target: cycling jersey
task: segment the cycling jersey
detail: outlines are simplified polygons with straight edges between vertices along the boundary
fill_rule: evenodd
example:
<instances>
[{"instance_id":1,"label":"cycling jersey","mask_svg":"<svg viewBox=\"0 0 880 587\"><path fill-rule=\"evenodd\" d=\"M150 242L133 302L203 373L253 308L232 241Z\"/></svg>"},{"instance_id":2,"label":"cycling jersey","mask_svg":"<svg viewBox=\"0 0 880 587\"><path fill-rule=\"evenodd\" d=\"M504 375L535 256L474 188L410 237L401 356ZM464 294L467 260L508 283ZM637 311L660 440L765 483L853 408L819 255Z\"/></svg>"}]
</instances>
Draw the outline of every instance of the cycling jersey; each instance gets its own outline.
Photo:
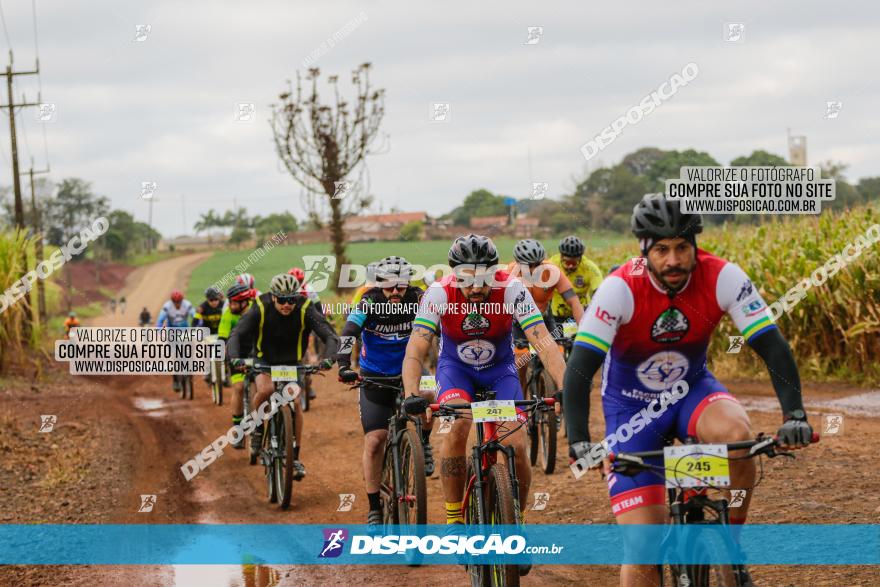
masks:
<instances>
[{"instance_id":1,"label":"cycling jersey","mask_svg":"<svg viewBox=\"0 0 880 587\"><path fill-rule=\"evenodd\" d=\"M364 294L373 287L368 285L363 285L357 289L350 302L350 307L352 308L356 307L359 303Z\"/></svg>"},{"instance_id":2,"label":"cycling jersey","mask_svg":"<svg viewBox=\"0 0 880 587\"><path fill-rule=\"evenodd\" d=\"M545 313L553 297L558 295L562 297L560 292L564 293L573 288L571 281L566 277L563 271L546 263L541 264L535 270L531 270L527 267L522 267L515 261L508 263L508 272L519 277L524 283L541 313Z\"/></svg>"},{"instance_id":3,"label":"cycling jersey","mask_svg":"<svg viewBox=\"0 0 880 587\"><path fill-rule=\"evenodd\" d=\"M156 327L189 327L194 317L194 310L192 305L188 300L184 299L181 303L179 308L170 300L163 305L157 320Z\"/></svg>"},{"instance_id":4,"label":"cycling jersey","mask_svg":"<svg viewBox=\"0 0 880 587\"><path fill-rule=\"evenodd\" d=\"M515 319L525 331L544 322L528 290L519 279L511 278L506 272L497 271L494 279L502 285L491 287L486 302L475 304L470 303L456 284L456 276L449 275L430 286L423 297L413 326L424 328L434 333L440 332L440 350L437 369L437 380L439 387L439 402L460 399L473 401L477 390L496 391L496 399L521 399L521 389L514 365L514 354L512 346L512 324Z\"/></svg>"},{"instance_id":5,"label":"cycling jersey","mask_svg":"<svg viewBox=\"0 0 880 587\"><path fill-rule=\"evenodd\" d=\"M194 316L194 326L208 327L211 334L217 334L220 321L224 310L221 304L218 304L216 308L210 306L207 299L197 307Z\"/></svg>"},{"instance_id":6,"label":"cycling jersey","mask_svg":"<svg viewBox=\"0 0 880 587\"><path fill-rule=\"evenodd\" d=\"M251 348L256 348L256 357L262 362L273 365L296 364L300 362L306 351L309 335L313 330L325 344L325 357L335 355L338 347L338 339L332 327L316 305L306 298L297 296L297 301L291 313L285 316L278 312L272 300L272 294L268 293L257 297L255 302L231 332L227 345L229 358L247 358Z\"/></svg>"},{"instance_id":7,"label":"cycling jersey","mask_svg":"<svg viewBox=\"0 0 880 587\"><path fill-rule=\"evenodd\" d=\"M706 358L710 337L726 312L748 342L775 328L764 301L743 270L734 264L698 249L696 266L684 287L672 297L653 281L646 269L632 274L632 259L613 272L597 290L580 324L574 345L604 356L601 393L607 435L617 434L616 452L655 450L663 447L667 438L695 436L697 419L708 405L719 400L736 401L708 370ZM628 477L611 473L608 482L614 513L618 515L637 507L664 502L663 480L650 473ZM625 427L645 409L656 414L662 393L674 391L673 385L680 381L688 383L682 400L670 404L642 425L636 434L634 424L626 434L618 431L622 423Z\"/></svg>"},{"instance_id":8,"label":"cycling jersey","mask_svg":"<svg viewBox=\"0 0 880 587\"><path fill-rule=\"evenodd\" d=\"M403 295L400 304L388 302L381 288L373 288L366 292L357 306L350 314L342 332L343 336L360 336L362 341L359 362L362 369L376 375L395 376L401 373L404 354L412 329L412 325L423 292L418 287L409 286ZM349 367L351 359L350 352L336 357L340 367Z\"/></svg>"},{"instance_id":9,"label":"cycling jersey","mask_svg":"<svg viewBox=\"0 0 880 587\"><path fill-rule=\"evenodd\" d=\"M582 256L581 261L575 270L569 273L564 269L561 253L551 256L548 262L558 267L571 283L584 309L589 304L591 293L597 289L602 282L603 276L596 264ZM572 317L571 308L558 292L554 292L551 304L551 310L554 316L565 318Z\"/></svg>"},{"instance_id":10,"label":"cycling jersey","mask_svg":"<svg viewBox=\"0 0 880 587\"><path fill-rule=\"evenodd\" d=\"M250 301L247 307L242 310L239 314L235 314L227 307L223 309L217 333L218 337L225 340L229 338L232 330L237 324L240 318L250 309L254 302Z\"/></svg>"}]
</instances>

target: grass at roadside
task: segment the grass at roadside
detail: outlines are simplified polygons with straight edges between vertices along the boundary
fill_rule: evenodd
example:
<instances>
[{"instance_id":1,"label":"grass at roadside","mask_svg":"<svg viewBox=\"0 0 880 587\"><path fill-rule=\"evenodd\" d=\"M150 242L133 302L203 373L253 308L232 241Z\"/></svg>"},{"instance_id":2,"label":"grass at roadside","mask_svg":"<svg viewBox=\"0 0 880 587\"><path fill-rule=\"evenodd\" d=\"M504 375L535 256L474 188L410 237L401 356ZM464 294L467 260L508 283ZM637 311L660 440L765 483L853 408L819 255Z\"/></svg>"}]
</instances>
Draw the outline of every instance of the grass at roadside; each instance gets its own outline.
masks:
<instances>
[{"instance_id":1,"label":"grass at roadside","mask_svg":"<svg viewBox=\"0 0 880 587\"><path fill-rule=\"evenodd\" d=\"M396 241L388 242L354 243L349 246L347 252L351 263L365 265L389 255L400 255L406 257L409 262L426 266L438 264L445 265L450 242L446 240L411 242ZM331 255L331 246L328 242L304 245L279 246L267 251L266 255L243 270L254 275L259 289L265 290L272 276L285 272L293 266L304 266L303 255ZM193 301L201 299L204 289L209 285L216 282L240 263L246 263L251 250L217 252L197 267L192 274L186 294ZM603 233L586 239L589 257L595 252L619 243L626 239L625 235ZM518 239L503 237L495 240L503 261L512 259L512 250ZM554 238L543 241L549 255L555 253L558 239Z\"/></svg>"}]
</instances>

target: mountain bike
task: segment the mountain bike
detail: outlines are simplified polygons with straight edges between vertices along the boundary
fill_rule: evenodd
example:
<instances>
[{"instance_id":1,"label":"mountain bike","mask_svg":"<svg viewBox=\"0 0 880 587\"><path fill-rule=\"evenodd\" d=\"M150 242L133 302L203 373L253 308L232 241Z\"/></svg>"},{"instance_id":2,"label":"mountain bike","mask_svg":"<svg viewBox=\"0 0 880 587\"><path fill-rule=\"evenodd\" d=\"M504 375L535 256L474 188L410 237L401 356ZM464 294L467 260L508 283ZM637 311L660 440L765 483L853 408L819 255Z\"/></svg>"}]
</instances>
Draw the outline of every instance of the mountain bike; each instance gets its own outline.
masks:
<instances>
[{"instance_id":1,"label":"mountain bike","mask_svg":"<svg viewBox=\"0 0 880 587\"><path fill-rule=\"evenodd\" d=\"M427 523L427 492L423 446L421 439L422 423L419 417L408 414L404 407L404 394L401 377L361 377L358 384L351 389L367 384L385 388L395 393L395 410L389 421L388 436L386 440L380 486L380 494L383 505L383 520L386 525L396 525L407 526Z\"/></svg>"},{"instance_id":2,"label":"mountain bike","mask_svg":"<svg viewBox=\"0 0 880 587\"><path fill-rule=\"evenodd\" d=\"M297 444L294 409L291 402L275 407L274 413L266 423L259 457L265 468L269 503L278 503L281 509L287 509L290 505L292 494L292 483L294 479L293 460L294 448ZM275 392L293 396L293 402L306 391L301 386L301 376L307 373L313 373L323 370L317 365L281 366L264 364L254 362L250 371L258 373L268 373L272 376ZM291 385L293 389L284 389Z\"/></svg>"},{"instance_id":3,"label":"mountain bike","mask_svg":"<svg viewBox=\"0 0 880 587\"><path fill-rule=\"evenodd\" d=\"M559 427L559 420L553 411L539 409L532 412L528 423L529 453L530 462L533 467L538 463L539 455L541 470L546 474L552 474L555 469L557 450L557 439ZM556 385L544 367L537 354L531 354L526 372L526 399L535 398L555 397ZM521 345L525 344L525 348L529 348L527 341L516 341L517 348L522 349ZM556 338L557 343L564 339Z\"/></svg>"},{"instance_id":4,"label":"mountain bike","mask_svg":"<svg viewBox=\"0 0 880 587\"><path fill-rule=\"evenodd\" d=\"M667 498L671 523L677 525L709 525L728 526L730 505L727 498L710 498L709 491L723 489L711 481L713 464L726 461L747 459L765 455L770 458L781 456L794 459L794 454L778 450L778 438L760 434L753 440L721 444L695 444L692 440L682 445L690 455L673 455L668 451L660 450L630 453L610 454L609 459L612 471L619 474L631 476L643 471L652 471L665 480L667 487ZM752 587L743 564L707 564L675 564L657 565L662 584L678 587L707 587L711 586ZM716 537L724 543L712 545L701 543L687 544L688 553L694 552L693 560L709 560L710 548L722 548L729 552L736 552L737 546L728 532L718 532ZM729 451L747 450L749 454L739 457L726 457ZM664 465L649 464L644 459L664 457ZM814 432L812 442L818 442L820 436Z\"/></svg>"},{"instance_id":5,"label":"mountain bike","mask_svg":"<svg viewBox=\"0 0 880 587\"><path fill-rule=\"evenodd\" d=\"M525 400L495 400L495 391L478 391L476 395L477 401L470 403L456 403L430 404L430 409L437 415L458 418L469 418L482 425L477 427L477 435L467 467L467 481L462 506L466 526L520 525L522 521L519 499L519 485L516 473L514 447L502 445L502 441L511 435L524 424L517 419L516 408L523 410L527 416L539 409L552 409L556 399L539 397ZM519 586L519 564L495 565L467 565L472 586ZM506 466L497 460L499 452L505 454Z\"/></svg>"},{"instance_id":6,"label":"mountain bike","mask_svg":"<svg viewBox=\"0 0 880 587\"><path fill-rule=\"evenodd\" d=\"M210 361L209 379L212 392L212 399L214 404L219 405L223 405L223 393L224 381L227 375L225 359ZM218 339L217 335L210 335L205 339L208 344L216 343Z\"/></svg>"}]
</instances>

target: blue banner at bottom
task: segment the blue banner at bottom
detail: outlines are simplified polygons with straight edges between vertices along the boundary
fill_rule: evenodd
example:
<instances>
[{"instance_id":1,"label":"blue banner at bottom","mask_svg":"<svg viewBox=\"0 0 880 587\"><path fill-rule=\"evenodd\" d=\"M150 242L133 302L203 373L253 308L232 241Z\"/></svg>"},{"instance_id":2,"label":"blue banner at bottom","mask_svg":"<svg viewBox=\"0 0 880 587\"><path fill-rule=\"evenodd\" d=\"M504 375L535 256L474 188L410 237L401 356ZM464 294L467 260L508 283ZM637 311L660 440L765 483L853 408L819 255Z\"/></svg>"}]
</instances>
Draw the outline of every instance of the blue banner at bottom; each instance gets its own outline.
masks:
<instances>
[{"instance_id":1,"label":"blue banner at bottom","mask_svg":"<svg viewBox=\"0 0 880 587\"><path fill-rule=\"evenodd\" d=\"M436 525L401 527L329 525L0 525L0 564L37 565L70 564L172 565L191 564L266 564L289 565L318 564L475 564L516 563L581 565L600 564L739 564L880 565L880 525L750 525L740 526L696 525L688 526L548 525L472 527Z\"/></svg>"}]
</instances>

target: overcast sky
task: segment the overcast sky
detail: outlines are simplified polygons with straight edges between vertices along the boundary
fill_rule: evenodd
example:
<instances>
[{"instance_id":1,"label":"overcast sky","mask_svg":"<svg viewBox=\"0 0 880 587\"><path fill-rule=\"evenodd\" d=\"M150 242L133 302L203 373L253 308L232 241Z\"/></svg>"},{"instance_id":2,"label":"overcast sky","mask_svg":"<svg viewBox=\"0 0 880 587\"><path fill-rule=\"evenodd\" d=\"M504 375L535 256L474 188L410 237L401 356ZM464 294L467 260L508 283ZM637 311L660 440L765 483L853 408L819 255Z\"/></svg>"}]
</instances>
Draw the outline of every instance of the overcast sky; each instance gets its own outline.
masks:
<instances>
[{"instance_id":1,"label":"overcast sky","mask_svg":"<svg viewBox=\"0 0 880 587\"><path fill-rule=\"evenodd\" d=\"M147 206L140 196L142 181L158 182L153 224L168 237L184 232L205 210L246 206L250 214L289 210L301 218L300 189L279 167L268 123L269 106L306 58L351 20L363 21L315 62L324 72L340 74L341 88L350 92L348 72L363 61L373 62L372 83L386 90L386 113L382 126L391 148L368 159L371 189L383 207L443 213L456 206L469 191L481 187L518 197L528 196L532 181L548 181L551 198L567 193L588 167L579 147L690 61L699 64L699 76L637 125L630 126L589 165L617 163L626 153L644 146L707 151L722 163L758 148L787 156L786 128L808 137L809 163L833 159L849 163L849 179L880 174L880 125L877 118L880 9L872 2L554 2L281 1L277 2L165 1L138 2L37 0L43 101L57 105L54 122L38 124L34 108L21 111L20 158L25 169L32 151L37 167L43 167L42 126L46 131L53 180L74 176L91 181L96 191L146 221ZM34 33L29 1L2 1L17 70L33 67ZM6 119L0 143L0 184L12 183ZM450 121L441 124L430 120L431 103L450 103ZM16 94L35 98L36 79L16 76ZM725 42L725 23L744 23L743 43ZM236 122L237 103L255 103L255 122ZM843 102L838 118L825 118L827 101ZM532 26L544 27L539 43L524 44ZM137 24L151 25L145 41L134 41Z\"/></svg>"}]
</instances>

